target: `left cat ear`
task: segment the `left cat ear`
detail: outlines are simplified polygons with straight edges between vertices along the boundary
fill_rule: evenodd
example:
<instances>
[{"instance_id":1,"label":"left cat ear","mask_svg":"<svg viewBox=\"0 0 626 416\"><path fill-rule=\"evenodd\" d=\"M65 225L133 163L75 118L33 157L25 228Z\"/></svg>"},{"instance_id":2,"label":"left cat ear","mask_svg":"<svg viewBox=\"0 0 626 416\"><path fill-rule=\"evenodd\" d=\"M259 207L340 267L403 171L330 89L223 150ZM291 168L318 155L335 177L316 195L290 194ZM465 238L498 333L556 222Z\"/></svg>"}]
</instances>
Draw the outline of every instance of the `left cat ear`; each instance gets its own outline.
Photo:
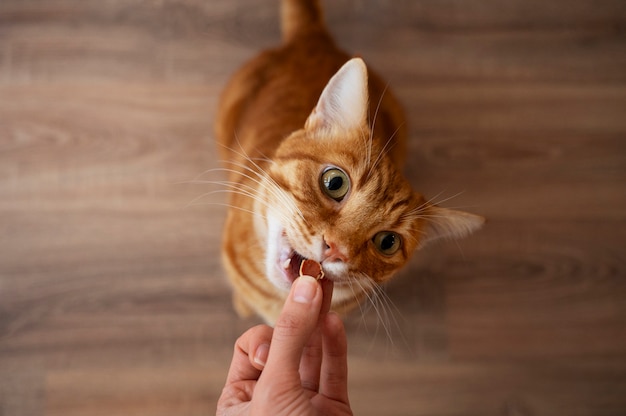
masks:
<instances>
[{"instance_id":1,"label":"left cat ear","mask_svg":"<svg viewBox=\"0 0 626 416\"><path fill-rule=\"evenodd\" d=\"M461 211L438 207L433 205L429 207L425 218L426 222L424 233L418 245L422 247L434 241L442 239L455 239L462 238L472 233L482 227L486 220L481 216Z\"/></svg>"},{"instance_id":2,"label":"left cat ear","mask_svg":"<svg viewBox=\"0 0 626 416\"><path fill-rule=\"evenodd\" d=\"M309 116L305 124L305 129L309 130L324 129L338 129L347 131L363 127L366 123L368 104L368 92L367 85L368 81L366 65L361 58L353 58L343 65L339 70L330 80L324 89L315 108Z\"/></svg>"}]
</instances>

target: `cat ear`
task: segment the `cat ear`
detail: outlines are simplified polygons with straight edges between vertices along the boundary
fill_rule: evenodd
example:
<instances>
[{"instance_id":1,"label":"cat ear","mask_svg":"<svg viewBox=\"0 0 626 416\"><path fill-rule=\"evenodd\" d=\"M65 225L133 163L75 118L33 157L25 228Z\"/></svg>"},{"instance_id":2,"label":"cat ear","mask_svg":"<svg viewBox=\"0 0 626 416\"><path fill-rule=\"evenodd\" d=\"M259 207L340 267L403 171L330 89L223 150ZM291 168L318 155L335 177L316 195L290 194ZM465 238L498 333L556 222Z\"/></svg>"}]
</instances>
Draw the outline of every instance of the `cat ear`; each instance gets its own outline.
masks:
<instances>
[{"instance_id":1,"label":"cat ear","mask_svg":"<svg viewBox=\"0 0 626 416\"><path fill-rule=\"evenodd\" d=\"M481 216L460 211L439 207L433 205L428 208L426 215L426 220L424 234L420 241L420 248L434 241L442 239L456 239L464 237L472 233L482 227L485 222L485 218Z\"/></svg>"},{"instance_id":2,"label":"cat ear","mask_svg":"<svg viewBox=\"0 0 626 416\"><path fill-rule=\"evenodd\" d=\"M330 80L324 89L315 108L309 116L305 124L305 129L309 130L324 129L338 129L346 131L366 126L368 104L367 67L361 58L353 58L343 65L339 70Z\"/></svg>"}]
</instances>

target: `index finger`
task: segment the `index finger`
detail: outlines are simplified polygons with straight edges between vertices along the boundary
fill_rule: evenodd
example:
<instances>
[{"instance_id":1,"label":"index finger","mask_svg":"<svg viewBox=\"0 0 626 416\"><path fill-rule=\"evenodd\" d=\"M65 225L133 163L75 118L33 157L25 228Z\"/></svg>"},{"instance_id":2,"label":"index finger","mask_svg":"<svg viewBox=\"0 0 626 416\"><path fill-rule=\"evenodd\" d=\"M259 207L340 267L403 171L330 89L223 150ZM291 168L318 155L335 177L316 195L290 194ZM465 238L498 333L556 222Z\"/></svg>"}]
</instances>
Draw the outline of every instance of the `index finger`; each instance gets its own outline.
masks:
<instances>
[{"instance_id":1,"label":"index finger","mask_svg":"<svg viewBox=\"0 0 626 416\"><path fill-rule=\"evenodd\" d=\"M304 348L311 336L317 325L321 309L323 294L322 288L316 279L309 276L302 276L295 280L284 306L275 326L268 358L263 374L269 377L273 374L280 373L290 375L299 382L298 370L301 357Z\"/></svg>"},{"instance_id":2,"label":"index finger","mask_svg":"<svg viewBox=\"0 0 626 416\"><path fill-rule=\"evenodd\" d=\"M319 386L320 370L322 363L322 327L330 308L333 289L333 281L329 279L321 279L319 282L321 286L323 294L323 298L317 325L316 329L308 340L307 344L304 348L301 358L299 370L302 386L313 391L317 391Z\"/></svg>"}]
</instances>

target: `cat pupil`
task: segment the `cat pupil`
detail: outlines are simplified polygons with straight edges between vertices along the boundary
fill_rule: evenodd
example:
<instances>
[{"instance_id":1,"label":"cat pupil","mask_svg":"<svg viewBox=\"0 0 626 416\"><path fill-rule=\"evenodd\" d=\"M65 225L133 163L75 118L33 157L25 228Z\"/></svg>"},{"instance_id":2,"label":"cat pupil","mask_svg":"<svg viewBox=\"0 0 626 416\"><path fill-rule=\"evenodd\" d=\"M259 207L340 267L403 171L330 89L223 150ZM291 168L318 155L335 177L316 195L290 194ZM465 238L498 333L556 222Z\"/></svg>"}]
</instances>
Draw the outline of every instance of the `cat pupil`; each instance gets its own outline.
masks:
<instances>
[{"instance_id":1,"label":"cat pupil","mask_svg":"<svg viewBox=\"0 0 626 416\"><path fill-rule=\"evenodd\" d=\"M336 176L331 179L328 183L328 189L332 191L340 190L343 185L343 179L340 177Z\"/></svg>"},{"instance_id":2,"label":"cat pupil","mask_svg":"<svg viewBox=\"0 0 626 416\"><path fill-rule=\"evenodd\" d=\"M384 250L388 250L392 248L394 246L395 242L395 235L393 234L389 234L382 240L381 245L381 249Z\"/></svg>"}]
</instances>

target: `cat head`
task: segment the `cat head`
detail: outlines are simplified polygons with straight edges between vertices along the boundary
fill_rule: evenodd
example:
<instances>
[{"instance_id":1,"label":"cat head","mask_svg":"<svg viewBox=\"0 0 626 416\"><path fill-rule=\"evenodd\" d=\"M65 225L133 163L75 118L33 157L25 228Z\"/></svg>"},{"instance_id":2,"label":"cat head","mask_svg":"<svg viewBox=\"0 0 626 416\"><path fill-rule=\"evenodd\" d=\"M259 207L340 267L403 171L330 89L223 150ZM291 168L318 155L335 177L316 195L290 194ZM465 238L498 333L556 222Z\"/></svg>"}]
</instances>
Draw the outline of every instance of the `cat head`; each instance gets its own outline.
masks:
<instances>
[{"instance_id":1,"label":"cat head","mask_svg":"<svg viewBox=\"0 0 626 416\"><path fill-rule=\"evenodd\" d=\"M335 282L334 301L339 302L361 297L374 286L387 280L406 263L415 250L436 239L462 237L479 228L485 222L482 217L433 205L413 189L386 153L387 139L375 140L367 121L368 102L367 69L362 60L355 58L346 63L329 81L303 128L288 136L276 151L267 174L262 198L265 202L257 207L264 212L257 221L257 229L266 245L265 271L269 279L277 288L287 290L297 276L300 261L305 258L316 260L322 265L326 276Z\"/></svg>"}]
</instances>

